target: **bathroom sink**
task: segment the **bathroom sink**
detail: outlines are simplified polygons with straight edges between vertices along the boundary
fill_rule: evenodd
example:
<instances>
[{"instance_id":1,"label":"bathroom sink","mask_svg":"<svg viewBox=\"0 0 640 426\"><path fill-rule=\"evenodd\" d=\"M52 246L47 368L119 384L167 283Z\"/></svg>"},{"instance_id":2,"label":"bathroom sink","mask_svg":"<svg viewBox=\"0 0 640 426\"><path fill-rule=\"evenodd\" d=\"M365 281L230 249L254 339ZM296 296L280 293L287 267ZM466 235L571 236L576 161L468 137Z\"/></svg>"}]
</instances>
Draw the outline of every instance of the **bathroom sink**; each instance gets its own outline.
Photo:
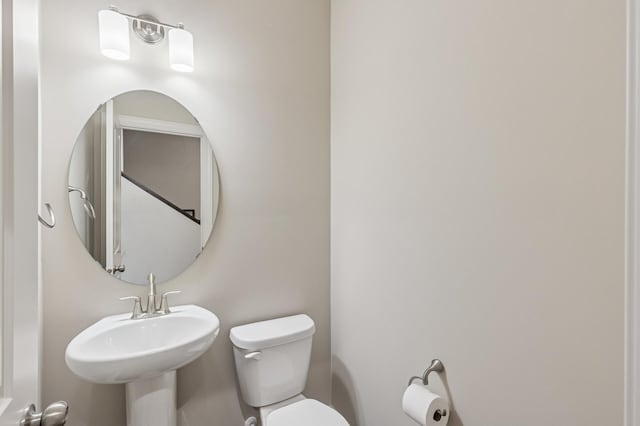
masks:
<instances>
[{"instance_id":1,"label":"bathroom sink","mask_svg":"<svg viewBox=\"0 0 640 426\"><path fill-rule=\"evenodd\" d=\"M175 370L191 362L208 350L219 332L220 323L215 314L203 308L194 305L172 306L170 314L144 319L131 319L131 314L109 316L95 323L76 336L67 347L65 357L68 367L77 375L91 382L107 384L129 383L153 378Z\"/></svg>"}]
</instances>

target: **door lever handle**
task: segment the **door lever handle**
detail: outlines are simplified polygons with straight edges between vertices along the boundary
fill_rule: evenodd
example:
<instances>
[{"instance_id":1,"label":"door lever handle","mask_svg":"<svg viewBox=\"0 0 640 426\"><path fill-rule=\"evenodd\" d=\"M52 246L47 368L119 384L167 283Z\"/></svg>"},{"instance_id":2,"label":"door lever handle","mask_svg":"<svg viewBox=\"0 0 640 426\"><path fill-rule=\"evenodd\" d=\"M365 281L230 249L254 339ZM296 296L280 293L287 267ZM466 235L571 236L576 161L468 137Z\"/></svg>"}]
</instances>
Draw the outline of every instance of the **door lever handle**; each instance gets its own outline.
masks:
<instances>
[{"instance_id":1,"label":"door lever handle","mask_svg":"<svg viewBox=\"0 0 640 426\"><path fill-rule=\"evenodd\" d=\"M126 265L122 264L120 265L114 265L114 267L112 268L106 269L106 272L111 274L114 275L119 272L121 273L126 271Z\"/></svg>"},{"instance_id":2,"label":"door lever handle","mask_svg":"<svg viewBox=\"0 0 640 426\"><path fill-rule=\"evenodd\" d=\"M53 403L48 406L40 413L36 412L35 405L31 404L28 408L26 414L20 422L20 426L61 426L65 425L68 417L68 410L69 412L68 404L64 401L59 401Z\"/></svg>"}]
</instances>

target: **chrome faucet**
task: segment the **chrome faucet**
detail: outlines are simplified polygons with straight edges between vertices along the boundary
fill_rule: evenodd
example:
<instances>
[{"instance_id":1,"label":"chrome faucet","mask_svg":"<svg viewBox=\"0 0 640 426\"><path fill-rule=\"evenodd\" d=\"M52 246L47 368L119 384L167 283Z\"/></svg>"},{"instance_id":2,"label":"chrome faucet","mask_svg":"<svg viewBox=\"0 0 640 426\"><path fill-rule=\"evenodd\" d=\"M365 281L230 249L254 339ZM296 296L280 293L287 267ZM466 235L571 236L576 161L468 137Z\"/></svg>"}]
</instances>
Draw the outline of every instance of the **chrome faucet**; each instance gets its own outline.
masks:
<instances>
[{"instance_id":1,"label":"chrome faucet","mask_svg":"<svg viewBox=\"0 0 640 426\"><path fill-rule=\"evenodd\" d=\"M168 296L181 293L181 291L171 291L163 293L160 298L160 303L158 307L155 279L154 273L150 273L148 277L149 287L148 285L147 303L145 308L142 307L141 296L129 296L120 298L120 300L134 300L134 304L131 319L141 319L154 317L164 315L171 313L168 302Z\"/></svg>"},{"instance_id":2,"label":"chrome faucet","mask_svg":"<svg viewBox=\"0 0 640 426\"><path fill-rule=\"evenodd\" d=\"M157 309L156 296L156 290L155 277L153 273L149 273L148 277L148 281L149 285L148 284L147 307L147 313L156 313Z\"/></svg>"}]
</instances>

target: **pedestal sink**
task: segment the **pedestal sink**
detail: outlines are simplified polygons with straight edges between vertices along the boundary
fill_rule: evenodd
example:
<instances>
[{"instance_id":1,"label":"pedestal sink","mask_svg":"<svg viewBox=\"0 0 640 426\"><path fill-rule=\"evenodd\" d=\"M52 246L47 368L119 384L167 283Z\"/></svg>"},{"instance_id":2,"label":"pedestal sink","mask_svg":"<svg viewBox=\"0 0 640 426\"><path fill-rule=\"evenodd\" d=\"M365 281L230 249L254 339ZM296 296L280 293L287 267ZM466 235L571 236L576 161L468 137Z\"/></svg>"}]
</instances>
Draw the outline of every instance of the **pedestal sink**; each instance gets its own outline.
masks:
<instances>
[{"instance_id":1,"label":"pedestal sink","mask_svg":"<svg viewBox=\"0 0 640 426\"><path fill-rule=\"evenodd\" d=\"M127 426L176 426L176 370L201 356L211 345L219 332L220 324L218 318L208 310L194 305L172 306L170 314L142 319L131 319L131 314L109 316L95 323L76 336L67 347L65 357L68 367L77 375L91 382L106 384L126 384Z\"/></svg>"}]
</instances>

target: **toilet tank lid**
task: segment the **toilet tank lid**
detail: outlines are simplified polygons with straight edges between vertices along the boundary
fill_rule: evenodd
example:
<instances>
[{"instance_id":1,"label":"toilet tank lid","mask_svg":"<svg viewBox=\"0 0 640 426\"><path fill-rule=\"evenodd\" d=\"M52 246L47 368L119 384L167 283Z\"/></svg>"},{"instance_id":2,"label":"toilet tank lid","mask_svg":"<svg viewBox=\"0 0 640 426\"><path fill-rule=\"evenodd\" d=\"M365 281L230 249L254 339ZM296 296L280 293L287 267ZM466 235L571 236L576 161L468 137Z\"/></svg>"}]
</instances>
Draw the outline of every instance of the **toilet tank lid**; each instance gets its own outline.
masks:
<instances>
[{"instance_id":1,"label":"toilet tank lid","mask_svg":"<svg viewBox=\"0 0 640 426\"><path fill-rule=\"evenodd\" d=\"M308 316L304 314L291 316L253 323L235 327L230 330L230 339L235 346L242 349L251 350L259 350L300 340L313 335L315 331L315 326L313 320Z\"/></svg>"}]
</instances>

